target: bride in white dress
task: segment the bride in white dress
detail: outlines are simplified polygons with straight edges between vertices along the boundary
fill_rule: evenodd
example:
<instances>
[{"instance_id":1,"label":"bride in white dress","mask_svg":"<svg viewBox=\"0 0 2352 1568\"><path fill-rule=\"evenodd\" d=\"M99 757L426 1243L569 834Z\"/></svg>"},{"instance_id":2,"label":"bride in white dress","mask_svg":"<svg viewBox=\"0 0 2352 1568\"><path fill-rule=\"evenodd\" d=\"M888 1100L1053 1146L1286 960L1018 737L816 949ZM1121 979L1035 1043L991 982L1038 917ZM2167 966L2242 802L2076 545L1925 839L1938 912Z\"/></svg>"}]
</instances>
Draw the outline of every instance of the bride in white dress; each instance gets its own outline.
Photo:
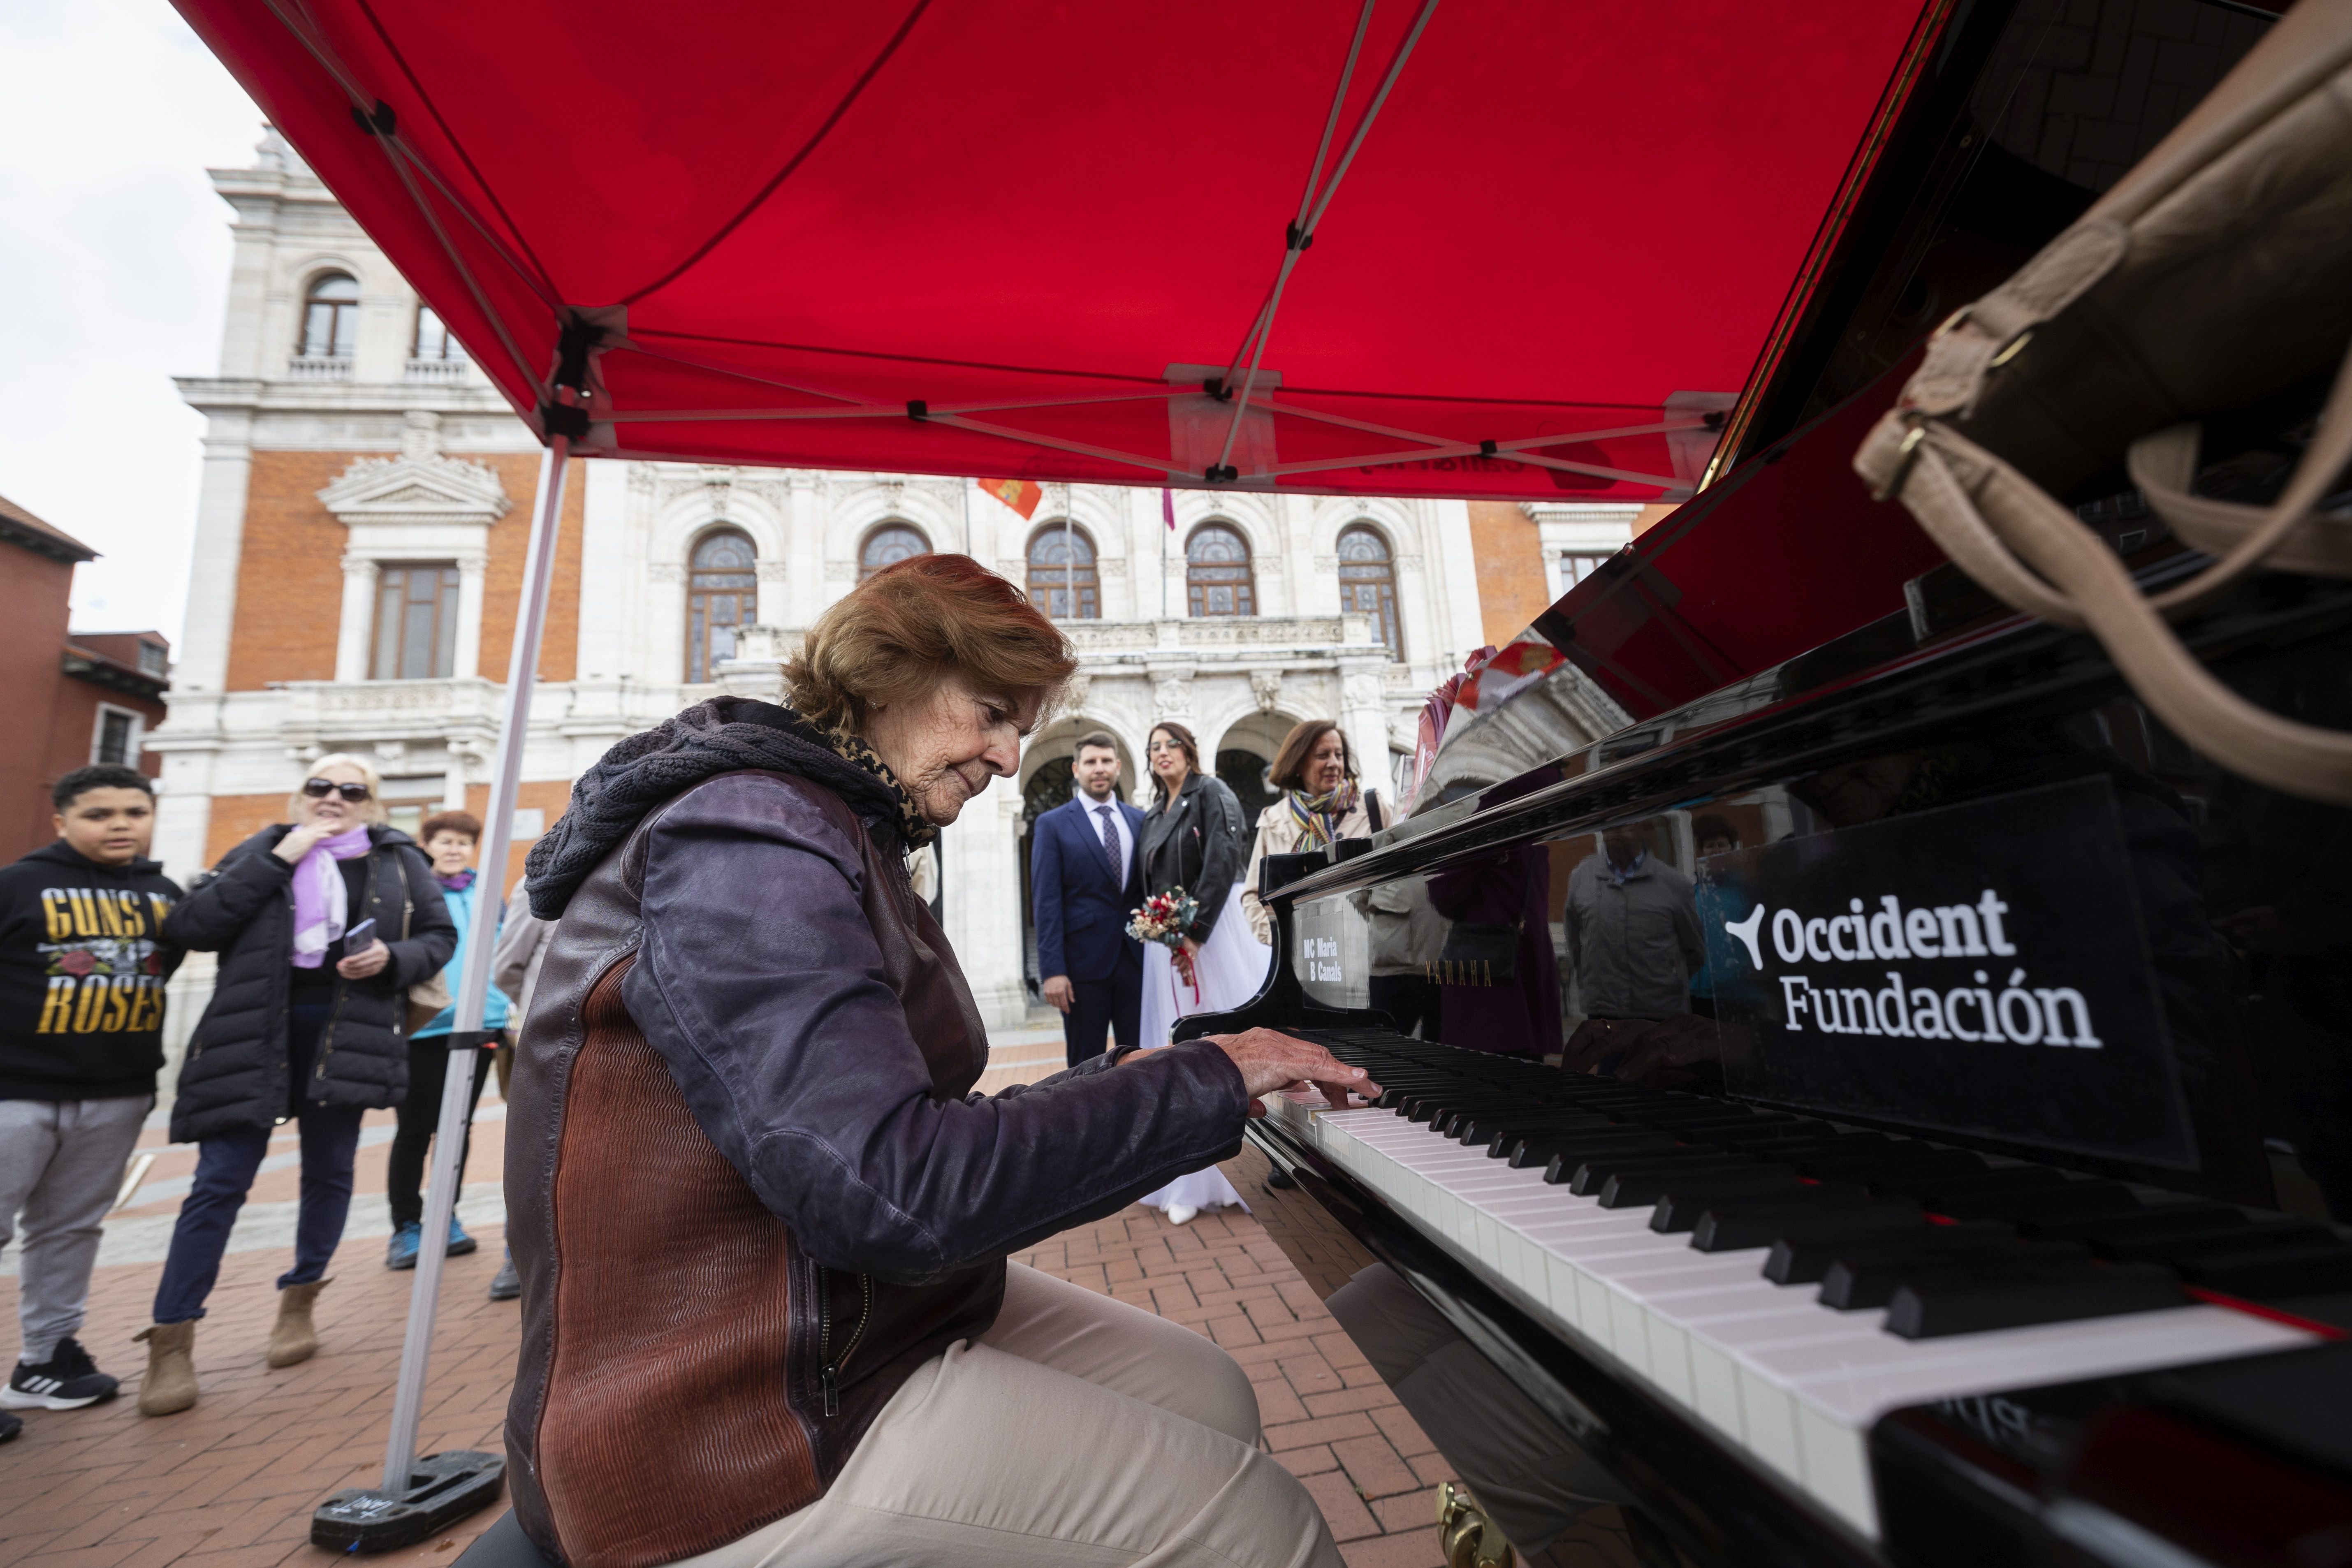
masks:
<instances>
[{"instance_id":1,"label":"bride in white dress","mask_svg":"<svg viewBox=\"0 0 2352 1568\"><path fill-rule=\"evenodd\" d=\"M1248 1001L1261 988L1273 954L1255 938L1243 905L1244 826L1240 803L1227 785L1201 768L1197 744L1188 729L1173 721L1162 721L1150 732L1146 761L1154 783L1154 804L1145 818L1139 847L1146 895L1181 888L1200 904L1193 935L1184 942L1194 970L1190 983L1181 974L1170 948L1155 943L1145 946L1139 1040L1147 1048L1169 1045L1176 1021L1193 1013L1231 1011ZM1203 1208L1245 1204L1219 1169L1213 1165L1179 1179L1139 1201L1163 1210L1173 1224L1185 1224Z\"/></svg>"}]
</instances>

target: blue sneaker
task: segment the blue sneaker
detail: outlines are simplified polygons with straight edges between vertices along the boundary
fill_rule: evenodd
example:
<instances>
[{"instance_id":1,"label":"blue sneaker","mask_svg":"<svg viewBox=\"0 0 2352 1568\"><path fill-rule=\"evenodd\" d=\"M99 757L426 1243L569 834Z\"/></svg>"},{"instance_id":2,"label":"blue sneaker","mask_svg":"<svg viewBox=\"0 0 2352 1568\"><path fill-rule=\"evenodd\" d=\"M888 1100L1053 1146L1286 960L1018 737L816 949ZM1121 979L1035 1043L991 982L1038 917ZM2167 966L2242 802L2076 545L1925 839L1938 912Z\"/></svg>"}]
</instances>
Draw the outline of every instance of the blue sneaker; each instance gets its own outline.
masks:
<instances>
[{"instance_id":1,"label":"blue sneaker","mask_svg":"<svg viewBox=\"0 0 2352 1568\"><path fill-rule=\"evenodd\" d=\"M393 1270L412 1269L415 1265L421 1243L421 1224L412 1222L399 1226L390 1238L385 1261L386 1268Z\"/></svg>"},{"instance_id":2,"label":"blue sneaker","mask_svg":"<svg viewBox=\"0 0 2352 1568\"><path fill-rule=\"evenodd\" d=\"M478 1250L478 1243L462 1228L456 1215L453 1212L450 1217L446 1255L454 1257L470 1254Z\"/></svg>"}]
</instances>

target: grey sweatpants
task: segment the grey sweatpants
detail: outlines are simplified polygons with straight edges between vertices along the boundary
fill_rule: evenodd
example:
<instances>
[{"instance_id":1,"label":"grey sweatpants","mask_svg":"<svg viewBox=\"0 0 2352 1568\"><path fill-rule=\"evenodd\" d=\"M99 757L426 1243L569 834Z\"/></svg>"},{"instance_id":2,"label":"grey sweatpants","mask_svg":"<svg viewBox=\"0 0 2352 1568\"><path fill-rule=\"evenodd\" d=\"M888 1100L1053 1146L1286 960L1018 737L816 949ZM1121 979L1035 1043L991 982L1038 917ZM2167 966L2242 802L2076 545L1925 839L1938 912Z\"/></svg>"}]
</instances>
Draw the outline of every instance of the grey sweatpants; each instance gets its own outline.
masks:
<instances>
[{"instance_id":1,"label":"grey sweatpants","mask_svg":"<svg viewBox=\"0 0 2352 1568\"><path fill-rule=\"evenodd\" d=\"M153 1096L57 1101L0 1100L0 1248L7 1246L21 1214L23 1247L18 1272L23 1362L37 1365L49 1360L58 1341L77 1333L83 1321L91 1274L102 1237L101 1221L113 1204Z\"/></svg>"}]
</instances>

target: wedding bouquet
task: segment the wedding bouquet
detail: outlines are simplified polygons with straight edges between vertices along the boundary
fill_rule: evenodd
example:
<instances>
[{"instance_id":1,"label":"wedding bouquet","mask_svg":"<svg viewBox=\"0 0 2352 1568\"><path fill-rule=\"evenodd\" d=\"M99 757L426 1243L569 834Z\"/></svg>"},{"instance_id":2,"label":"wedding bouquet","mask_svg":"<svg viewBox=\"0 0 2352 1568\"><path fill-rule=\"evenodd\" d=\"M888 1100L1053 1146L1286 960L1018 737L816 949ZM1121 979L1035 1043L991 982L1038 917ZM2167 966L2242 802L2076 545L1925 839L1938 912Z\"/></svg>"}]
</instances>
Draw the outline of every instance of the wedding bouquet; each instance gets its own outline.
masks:
<instances>
[{"instance_id":1,"label":"wedding bouquet","mask_svg":"<svg viewBox=\"0 0 2352 1568\"><path fill-rule=\"evenodd\" d=\"M1142 906L1132 911L1126 932L1139 941L1168 946L1174 965L1185 982L1197 989L1192 958L1183 946L1184 937L1197 918L1200 910L1196 900L1180 887L1149 897Z\"/></svg>"}]
</instances>

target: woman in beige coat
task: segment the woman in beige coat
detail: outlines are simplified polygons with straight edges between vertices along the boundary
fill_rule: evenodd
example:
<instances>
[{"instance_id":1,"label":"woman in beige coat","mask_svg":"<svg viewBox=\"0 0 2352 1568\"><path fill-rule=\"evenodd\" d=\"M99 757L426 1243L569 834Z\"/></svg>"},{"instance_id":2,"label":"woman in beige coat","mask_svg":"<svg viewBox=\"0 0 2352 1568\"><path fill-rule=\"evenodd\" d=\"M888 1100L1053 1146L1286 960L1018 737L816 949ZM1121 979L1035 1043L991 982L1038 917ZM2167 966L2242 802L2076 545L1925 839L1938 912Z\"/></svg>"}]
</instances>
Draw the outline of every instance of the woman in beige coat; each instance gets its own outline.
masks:
<instances>
[{"instance_id":1,"label":"woman in beige coat","mask_svg":"<svg viewBox=\"0 0 2352 1568\"><path fill-rule=\"evenodd\" d=\"M1261 943L1272 944L1272 919L1256 895L1260 862L1265 855L1310 852L1342 838L1369 837L1387 821L1376 794L1360 789L1356 763L1343 731L1333 720L1309 720L1296 725L1283 742L1269 773L1270 782L1284 794L1260 813L1255 842L1246 870L1243 902L1252 930Z\"/></svg>"}]
</instances>

